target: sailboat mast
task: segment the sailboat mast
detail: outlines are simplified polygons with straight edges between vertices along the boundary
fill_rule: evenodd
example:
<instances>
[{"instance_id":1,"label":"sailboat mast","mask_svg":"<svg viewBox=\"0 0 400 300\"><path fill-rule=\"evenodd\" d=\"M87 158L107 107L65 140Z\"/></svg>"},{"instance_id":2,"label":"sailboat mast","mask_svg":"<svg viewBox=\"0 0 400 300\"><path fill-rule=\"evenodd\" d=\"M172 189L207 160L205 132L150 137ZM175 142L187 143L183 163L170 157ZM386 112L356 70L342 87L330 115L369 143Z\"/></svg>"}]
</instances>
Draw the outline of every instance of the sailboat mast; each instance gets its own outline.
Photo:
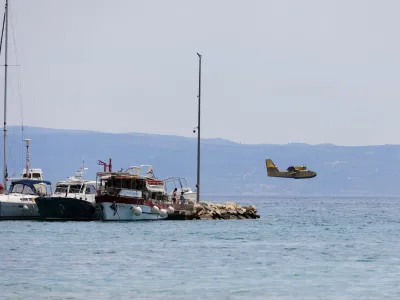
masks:
<instances>
[{"instance_id":1,"label":"sailboat mast","mask_svg":"<svg viewBox=\"0 0 400 300\"><path fill-rule=\"evenodd\" d=\"M6 181L7 177L7 173L6 152L6 134L7 130L6 126L7 106L7 70L8 64L7 66L8 58L8 0L6 0L5 9L5 63L4 68L5 66L4 85L4 130L3 128L4 134L4 139L3 143L4 149L3 155L4 153L3 172L4 189L6 192L7 188L7 184Z\"/></svg>"}]
</instances>

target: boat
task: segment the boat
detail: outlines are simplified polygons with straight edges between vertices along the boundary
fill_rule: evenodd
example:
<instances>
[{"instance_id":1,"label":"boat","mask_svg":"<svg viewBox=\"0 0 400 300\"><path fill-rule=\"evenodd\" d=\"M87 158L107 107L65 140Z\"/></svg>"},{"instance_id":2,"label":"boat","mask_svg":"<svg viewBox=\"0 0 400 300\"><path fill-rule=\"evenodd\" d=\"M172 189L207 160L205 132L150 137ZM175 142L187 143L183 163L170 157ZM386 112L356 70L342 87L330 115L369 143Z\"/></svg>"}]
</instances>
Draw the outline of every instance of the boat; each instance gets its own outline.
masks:
<instances>
[{"instance_id":1,"label":"boat","mask_svg":"<svg viewBox=\"0 0 400 300\"><path fill-rule=\"evenodd\" d=\"M99 215L96 211L95 194L96 196L96 181L83 179L83 173L88 170L83 164L76 174L67 178L67 180L57 182L56 185L55 191L51 196L40 197L35 200L39 209L40 219L48 221L54 220L55 221L67 220L72 221L81 221L98 220L100 219Z\"/></svg>"},{"instance_id":2,"label":"boat","mask_svg":"<svg viewBox=\"0 0 400 300\"><path fill-rule=\"evenodd\" d=\"M29 179L13 180L8 193L7 194L0 195L0 220L34 220L39 219L39 215L38 208L35 201L38 197L52 194L51 182L42 180Z\"/></svg>"},{"instance_id":3,"label":"boat","mask_svg":"<svg viewBox=\"0 0 400 300\"><path fill-rule=\"evenodd\" d=\"M25 139L27 151L26 158L26 167L22 172L21 177L17 178L8 178L6 172L5 177L5 187L3 192L0 196L0 220L34 220L40 217L37 205L35 201L38 197L51 195L52 191L51 182L43 179L43 173L41 169L36 169L30 168L30 160L29 147L30 139ZM11 182L11 186L7 192L6 182Z\"/></svg>"},{"instance_id":4,"label":"boat","mask_svg":"<svg viewBox=\"0 0 400 300\"><path fill-rule=\"evenodd\" d=\"M174 214L174 208L170 205L172 204L165 190L165 186L164 181L156 178L151 165L143 165L139 166L133 166L124 171L112 172L110 167L108 172L97 172L96 178L98 193L95 197L95 201L99 208L102 220L107 221L128 221L151 220L159 220L166 219L169 214ZM143 166L148 168L146 176L140 175Z\"/></svg>"},{"instance_id":5,"label":"boat","mask_svg":"<svg viewBox=\"0 0 400 300\"><path fill-rule=\"evenodd\" d=\"M164 180L166 186L166 190L169 190L167 186L171 183L173 184L173 188L177 188L177 198L179 199L180 195L183 193L184 198L186 202L191 201L196 202L196 197L197 193L192 190L187 184L186 182L186 178L182 177L169 177L165 179ZM168 193L169 197L172 197L173 191L173 189Z\"/></svg>"}]
</instances>

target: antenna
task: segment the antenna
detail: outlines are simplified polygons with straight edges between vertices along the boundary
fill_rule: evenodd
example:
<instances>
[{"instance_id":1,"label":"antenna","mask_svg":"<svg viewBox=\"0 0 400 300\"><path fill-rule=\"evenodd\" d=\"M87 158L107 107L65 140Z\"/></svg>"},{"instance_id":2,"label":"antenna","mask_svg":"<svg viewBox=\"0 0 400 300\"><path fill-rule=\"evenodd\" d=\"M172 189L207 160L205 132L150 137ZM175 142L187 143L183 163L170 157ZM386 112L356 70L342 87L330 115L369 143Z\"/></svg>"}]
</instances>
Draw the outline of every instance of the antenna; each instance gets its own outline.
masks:
<instances>
[{"instance_id":1,"label":"antenna","mask_svg":"<svg viewBox=\"0 0 400 300\"><path fill-rule=\"evenodd\" d=\"M32 178L29 176L30 162L30 157L29 146L31 139L24 139L24 140L26 143L26 150L27 148L26 157L26 177L28 178Z\"/></svg>"},{"instance_id":2,"label":"antenna","mask_svg":"<svg viewBox=\"0 0 400 300\"><path fill-rule=\"evenodd\" d=\"M83 160L81 168L78 170L75 177L78 178L82 178L83 176L83 172L87 171L89 169L84 167L84 162Z\"/></svg>"}]
</instances>

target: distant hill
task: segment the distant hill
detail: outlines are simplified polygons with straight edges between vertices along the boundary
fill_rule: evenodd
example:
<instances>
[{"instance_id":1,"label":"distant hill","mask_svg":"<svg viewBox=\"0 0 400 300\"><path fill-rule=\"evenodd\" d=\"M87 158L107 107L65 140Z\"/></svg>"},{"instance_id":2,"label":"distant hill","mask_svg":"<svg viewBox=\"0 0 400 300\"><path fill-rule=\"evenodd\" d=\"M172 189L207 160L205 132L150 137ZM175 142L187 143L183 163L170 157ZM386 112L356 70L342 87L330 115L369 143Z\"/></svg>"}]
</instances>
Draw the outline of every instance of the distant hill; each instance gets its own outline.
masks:
<instances>
[{"instance_id":1,"label":"distant hill","mask_svg":"<svg viewBox=\"0 0 400 300\"><path fill-rule=\"evenodd\" d=\"M243 194L318 195L400 195L400 146L394 145L347 147L329 144L311 145L299 143L293 143L285 145L252 145L240 144L221 139L204 139L201 146L201 181L202 193L225 194ZM89 170L85 178L95 178L95 173L103 168L97 165L98 160L107 161L110 156L113 160L113 170L119 170L130 165L152 164L157 177L180 176L186 177L190 186L194 189L196 181L196 172L197 142L196 138L135 133L113 134L88 131L51 129L32 127L25 127L24 136L32 139L31 148L31 167L39 167L43 169L45 178L54 183L74 174L80 168L83 159ZM25 163L25 150L20 127L10 127L8 133L8 165L9 175L19 175ZM279 168L284 170L290 165L304 165L318 173L317 178L306 180L280 179L267 177L265 163L267 157L272 159ZM3 147L1 139L1 157ZM2 158L0 164L2 170Z\"/></svg>"}]
</instances>

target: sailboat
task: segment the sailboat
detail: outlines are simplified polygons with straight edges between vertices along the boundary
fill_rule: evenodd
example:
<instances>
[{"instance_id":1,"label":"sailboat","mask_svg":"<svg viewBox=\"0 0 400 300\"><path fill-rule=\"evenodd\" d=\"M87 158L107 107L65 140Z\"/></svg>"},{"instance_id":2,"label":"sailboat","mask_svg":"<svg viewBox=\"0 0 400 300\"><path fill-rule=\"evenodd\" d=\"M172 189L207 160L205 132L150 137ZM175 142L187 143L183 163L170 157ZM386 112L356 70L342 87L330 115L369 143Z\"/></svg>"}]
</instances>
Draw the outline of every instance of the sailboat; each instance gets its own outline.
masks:
<instances>
[{"instance_id":1,"label":"sailboat","mask_svg":"<svg viewBox=\"0 0 400 300\"><path fill-rule=\"evenodd\" d=\"M7 110L7 71L8 63L7 59L8 43L8 0L6 0L2 32L0 43L0 53L1 53L3 41L3 34L5 30L5 63L4 106L4 130L3 144L4 148L3 153L4 157L3 172L3 190L0 196L0 220L26 220L39 219L40 215L36 204L35 199L40 196L50 195L52 193L51 188L51 182L43 180L41 169L30 169L29 139L25 140L27 149L26 162L26 167L22 172L22 178L16 178L8 179L7 168L6 150L7 132L6 122ZM11 181L11 185L8 191L7 189L7 181Z\"/></svg>"}]
</instances>

